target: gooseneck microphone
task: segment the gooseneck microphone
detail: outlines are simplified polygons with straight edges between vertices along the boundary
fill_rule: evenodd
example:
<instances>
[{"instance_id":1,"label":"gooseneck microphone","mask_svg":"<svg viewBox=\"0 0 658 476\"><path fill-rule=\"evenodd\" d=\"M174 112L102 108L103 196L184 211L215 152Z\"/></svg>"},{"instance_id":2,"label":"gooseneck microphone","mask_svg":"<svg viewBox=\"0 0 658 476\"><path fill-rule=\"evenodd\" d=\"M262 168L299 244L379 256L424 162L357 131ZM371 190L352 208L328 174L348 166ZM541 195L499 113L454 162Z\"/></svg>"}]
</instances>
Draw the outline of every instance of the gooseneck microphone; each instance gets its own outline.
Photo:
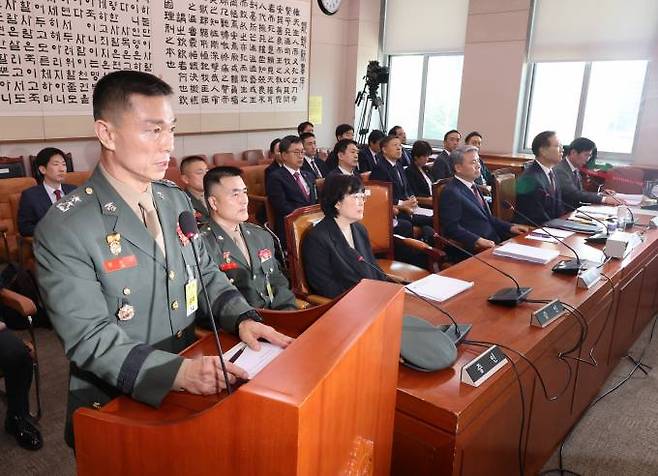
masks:
<instances>
[{"instance_id":1,"label":"gooseneck microphone","mask_svg":"<svg viewBox=\"0 0 658 476\"><path fill-rule=\"evenodd\" d=\"M475 254L465 249L458 244L448 239L437 233L436 232L433 236L449 246L453 247L491 268L513 281L516 287L514 288L504 288L489 296L488 300L491 304L510 306L515 306L524 301L533 289L529 287L521 287L518 282L514 277L479 257Z\"/></svg>"},{"instance_id":2,"label":"gooseneck microphone","mask_svg":"<svg viewBox=\"0 0 658 476\"><path fill-rule=\"evenodd\" d=\"M194 242L194 238L198 235L198 228L193 214L188 211L183 211L179 216L179 224L181 231L190 241L192 248L197 269L199 272L199 278L209 314L212 331L214 336L221 368L228 394L232 393L225 361L224 362L223 352L210 301L205 283L203 279L197 252ZM220 393L219 388L217 393Z\"/></svg>"},{"instance_id":3,"label":"gooseneck microphone","mask_svg":"<svg viewBox=\"0 0 658 476\"><path fill-rule=\"evenodd\" d=\"M573 275L578 274L579 271L586 268L581 261L579 256L575 249L564 241L563 239L559 238L547 230L544 226L540 225L532 220L514 207L509 201L505 200L502 204L504 208L513 211L532 225L542 230L548 235L567 248L574 254L576 260L563 260L557 263L551 270L554 272Z\"/></svg>"},{"instance_id":4,"label":"gooseneck microphone","mask_svg":"<svg viewBox=\"0 0 658 476\"><path fill-rule=\"evenodd\" d=\"M589 243L605 243L609 235L608 224L602 220L596 217L591 214L577 208L572 207L563 202L563 205L570 210L583 215L591 220L596 222L600 224L604 227L604 231L595 234L588 237L584 239ZM582 205L591 205L590 203L582 202L578 202Z\"/></svg>"},{"instance_id":5,"label":"gooseneck microphone","mask_svg":"<svg viewBox=\"0 0 658 476\"><path fill-rule=\"evenodd\" d=\"M442 331L455 345L459 344L472 328L472 324L458 324L456 320L446 311L428 299L418 293L414 290L408 287L402 282L392 276L387 275L378 267L367 261L363 256L359 256L358 261L383 274L388 281L404 286L406 290L447 317L452 322L453 326L440 326Z\"/></svg>"}]
</instances>

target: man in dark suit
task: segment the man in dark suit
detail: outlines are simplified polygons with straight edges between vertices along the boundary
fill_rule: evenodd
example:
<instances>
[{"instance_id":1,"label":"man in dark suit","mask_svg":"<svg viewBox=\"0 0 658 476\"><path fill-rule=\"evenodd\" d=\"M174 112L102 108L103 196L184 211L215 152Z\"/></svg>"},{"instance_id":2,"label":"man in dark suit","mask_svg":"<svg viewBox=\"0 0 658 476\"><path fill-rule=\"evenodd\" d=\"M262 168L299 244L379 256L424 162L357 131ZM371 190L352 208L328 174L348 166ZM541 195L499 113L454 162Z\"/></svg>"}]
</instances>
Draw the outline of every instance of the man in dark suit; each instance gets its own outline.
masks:
<instances>
[{"instance_id":1,"label":"man in dark suit","mask_svg":"<svg viewBox=\"0 0 658 476\"><path fill-rule=\"evenodd\" d=\"M314 133L314 124L308 121L304 121L299 124L297 128L298 134L301 137L302 134L307 133Z\"/></svg>"},{"instance_id":2,"label":"man in dark suit","mask_svg":"<svg viewBox=\"0 0 658 476\"><path fill-rule=\"evenodd\" d=\"M565 204L572 208L577 208L583 202L598 204L616 205L617 201L611 197L605 194L590 192L583 190L582 179L580 174L580 170L587 162L596 146L594 142L584 137L574 139L569 147L567 156L558 163L553 169L554 174L562 194L562 199Z\"/></svg>"},{"instance_id":3,"label":"man in dark suit","mask_svg":"<svg viewBox=\"0 0 658 476\"><path fill-rule=\"evenodd\" d=\"M242 172L238 167L214 167L204 178L204 186L211 218L207 225L202 228L201 234L210 256L229 279L230 283L237 287L249 304L256 308L265 308L281 310L296 310L294 294L290 290L288 281L282 272L275 256L275 247L273 239L269 232L254 224L248 223L248 198L246 186L241 176Z\"/></svg>"},{"instance_id":4,"label":"man in dark suit","mask_svg":"<svg viewBox=\"0 0 658 476\"><path fill-rule=\"evenodd\" d=\"M335 175L360 175L357 168L358 162L358 145L354 140L343 139L336 144L333 151L338 159L338 167L329 172L328 176Z\"/></svg>"},{"instance_id":5,"label":"man in dark suit","mask_svg":"<svg viewBox=\"0 0 658 476\"><path fill-rule=\"evenodd\" d=\"M38 153L35 162L37 169L43 178L43 182L23 191L20 198L18 210L18 226L20 234L27 237L33 236L36 225L44 217L50 206L67 194L75 190L76 186L63 183L67 170L63 152L55 148L45 148Z\"/></svg>"},{"instance_id":6,"label":"man in dark suit","mask_svg":"<svg viewBox=\"0 0 658 476\"><path fill-rule=\"evenodd\" d=\"M204 177L208 170L208 165L206 161L203 157L197 155L189 156L182 160L180 165L181 179L185 186L185 191L192 203L195 213L195 218L199 226L209 222L209 215L204 196L203 181Z\"/></svg>"},{"instance_id":7,"label":"man in dark suit","mask_svg":"<svg viewBox=\"0 0 658 476\"><path fill-rule=\"evenodd\" d=\"M302 167L302 169L314 175L315 179L325 178L329 172L324 161L319 159L315 135L311 132L301 133L300 137L304 150L304 161Z\"/></svg>"},{"instance_id":8,"label":"man in dark suit","mask_svg":"<svg viewBox=\"0 0 658 476\"><path fill-rule=\"evenodd\" d=\"M380 142L386 135L381 131L376 129L371 131L368 137L368 144L363 146L359 151L358 162L358 168L361 173L371 171L374 169L381 157L381 151Z\"/></svg>"},{"instance_id":9,"label":"man in dark suit","mask_svg":"<svg viewBox=\"0 0 658 476\"><path fill-rule=\"evenodd\" d=\"M352 125L348 124L341 124L337 126L335 131L336 141L337 142L344 139L354 140L354 129ZM338 166L338 160L336 155L332 151L327 158L326 163L328 171L332 170Z\"/></svg>"},{"instance_id":10,"label":"man in dark suit","mask_svg":"<svg viewBox=\"0 0 658 476\"><path fill-rule=\"evenodd\" d=\"M5 421L5 431L10 435L14 436L19 446L29 450L39 450L42 446L42 437L39 431L29 419L29 390L31 385L33 373L33 361L28 347L14 334L7 328L4 322L0 321L0 370L4 373L7 402L7 413Z\"/></svg>"},{"instance_id":11,"label":"man in dark suit","mask_svg":"<svg viewBox=\"0 0 658 476\"><path fill-rule=\"evenodd\" d=\"M532 141L532 150L536 159L527 167L517 181L516 188L517 195L516 206L520 213L515 215L516 222L533 225L532 221L541 225L562 215L564 211L562 206L560 186L552 169L560 162L562 147L554 131L545 131L538 134ZM532 222L524 218L521 214L527 216Z\"/></svg>"},{"instance_id":12,"label":"man in dark suit","mask_svg":"<svg viewBox=\"0 0 658 476\"><path fill-rule=\"evenodd\" d=\"M282 167L272 172L266 182L266 190L268 198L276 216L275 231L284 247L286 242L284 222L284 217L297 209L317 202L317 195L314 176L306 171L301 170L303 160L303 147L299 136L286 136L279 144L282 163Z\"/></svg>"},{"instance_id":13,"label":"man in dark suit","mask_svg":"<svg viewBox=\"0 0 658 476\"><path fill-rule=\"evenodd\" d=\"M475 181L481 174L481 168L478 155L478 149L473 146L465 145L456 148L450 155L455 168L455 176L443 189L440 202L440 213L441 233L447 238L455 240L470 251L474 252L493 247L513 234L519 234L529 231L528 226L511 224L493 216Z\"/></svg>"},{"instance_id":14,"label":"man in dark suit","mask_svg":"<svg viewBox=\"0 0 658 476\"><path fill-rule=\"evenodd\" d=\"M454 169L450 157L451 152L457 147L461 138L461 135L459 131L453 129L449 131L444 135L443 146L443 150L439 153L435 159L430 172L434 181L450 177L454 175Z\"/></svg>"},{"instance_id":15,"label":"man in dark suit","mask_svg":"<svg viewBox=\"0 0 658 476\"><path fill-rule=\"evenodd\" d=\"M279 149L279 144L282 139L276 138L270 143L269 150L269 155L271 159L272 157L272 162L266 167L264 172L265 176L265 182L267 183L270 175L273 171L277 170L283 166L281 160L281 155Z\"/></svg>"},{"instance_id":16,"label":"man in dark suit","mask_svg":"<svg viewBox=\"0 0 658 476\"><path fill-rule=\"evenodd\" d=\"M406 131L400 126L396 125L389 130L388 135L397 137L400 141L402 146L407 144L407 138ZM404 167L408 167L412 162L412 158L409 152L403 147L401 155L399 162Z\"/></svg>"}]
</instances>

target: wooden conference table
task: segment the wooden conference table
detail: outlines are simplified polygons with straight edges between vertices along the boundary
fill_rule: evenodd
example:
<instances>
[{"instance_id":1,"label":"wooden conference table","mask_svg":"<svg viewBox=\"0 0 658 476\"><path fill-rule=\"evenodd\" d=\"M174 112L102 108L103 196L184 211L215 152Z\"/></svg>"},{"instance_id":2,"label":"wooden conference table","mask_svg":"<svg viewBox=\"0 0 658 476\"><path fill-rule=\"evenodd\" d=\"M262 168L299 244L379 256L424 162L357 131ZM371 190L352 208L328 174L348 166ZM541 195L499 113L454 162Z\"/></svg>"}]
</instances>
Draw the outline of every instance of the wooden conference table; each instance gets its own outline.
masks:
<instances>
[{"instance_id":1,"label":"wooden conference table","mask_svg":"<svg viewBox=\"0 0 658 476\"><path fill-rule=\"evenodd\" d=\"M589 290L576 288L576 277L551 273L551 268L558 259L571 258L570 252L560 245L520 238L514 238L519 243L546 248L558 248L562 256L547 265L532 264L496 257L489 250L478 255L516 277L520 285L534 288L528 299L558 299L577 308L586 318L590 330L580 351L573 354L587 360L590 348L599 365L595 366L572 360L559 360L557 354L572 347L579 340L580 328L574 317L567 314L543 329L529 326L531 313L542 305L525 303L513 308L490 305L486 298L500 288L514 286L510 280L471 258L444 271L442 275L475 282L475 286L441 305L459 322L474 324L467 339L499 343L524 353L538 368L552 397L566 387L559 399L547 401L538 379L530 367L517 356L507 352L520 371L526 402L521 449L525 460L525 474L537 473L598 392L606 378L649 322L658 308L658 230L649 230L635 226L632 231L645 231L645 240L625 259L611 261L602 268L614 285L603 279ZM521 420L521 404L518 384L512 367L507 364L477 389L460 382L460 368L486 349L472 345L462 345L459 349L459 359L452 368L437 373L421 373L401 366L398 388L392 467L392 475L510 475L519 473L518 449ZM406 296L405 313L423 317L435 323L446 323L445 318L417 298ZM600 261L602 245L590 246L584 242L584 235L576 234L567 239L583 258ZM637 215L638 222L647 223L650 217Z\"/></svg>"}]
</instances>

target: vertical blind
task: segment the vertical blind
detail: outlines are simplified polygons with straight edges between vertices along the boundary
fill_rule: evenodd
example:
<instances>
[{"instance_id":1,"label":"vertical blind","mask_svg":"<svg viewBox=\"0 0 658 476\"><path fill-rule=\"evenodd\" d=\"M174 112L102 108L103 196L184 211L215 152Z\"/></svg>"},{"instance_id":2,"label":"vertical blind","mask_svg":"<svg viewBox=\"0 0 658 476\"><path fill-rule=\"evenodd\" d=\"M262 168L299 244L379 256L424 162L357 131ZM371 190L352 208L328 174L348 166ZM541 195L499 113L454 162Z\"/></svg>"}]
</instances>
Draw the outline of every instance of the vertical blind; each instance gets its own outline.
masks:
<instances>
[{"instance_id":1,"label":"vertical blind","mask_svg":"<svg viewBox=\"0 0 658 476\"><path fill-rule=\"evenodd\" d=\"M529 62L560 61L640 60L651 58L653 48L656 48L658 24L658 0L536 0L529 54Z\"/></svg>"},{"instance_id":2,"label":"vertical blind","mask_svg":"<svg viewBox=\"0 0 658 476\"><path fill-rule=\"evenodd\" d=\"M464 48L469 0L387 0L385 10L384 39L384 54L443 53L462 53Z\"/></svg>"}]
</instances>

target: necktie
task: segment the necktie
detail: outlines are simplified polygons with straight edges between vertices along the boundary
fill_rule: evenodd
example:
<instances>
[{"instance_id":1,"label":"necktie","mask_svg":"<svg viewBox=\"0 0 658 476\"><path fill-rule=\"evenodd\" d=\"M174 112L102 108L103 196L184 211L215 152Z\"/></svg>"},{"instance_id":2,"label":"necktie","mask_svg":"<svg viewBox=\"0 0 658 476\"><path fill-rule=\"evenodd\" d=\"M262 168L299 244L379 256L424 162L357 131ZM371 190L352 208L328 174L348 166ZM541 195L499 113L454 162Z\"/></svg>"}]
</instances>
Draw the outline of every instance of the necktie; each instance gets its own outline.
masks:
<instances>
[{"instance_id":1,"label":"necktie","mask_svg":"<svg viewBox=\"0 0 658 476\"><path fill-rule=\"evenodd\" d=\"M306 201L310 201L310 196L303 183L303 180L300 173L296 171L293 175L296 181L306 200Z\"/></svg>"},{"instance_id":2,"label":"necktie","mask_svg":"<svg viewBox=\"0 0 658 476\"><path fill-rule=\"evenodd\" d=\"M57 202L58 201L61 199L62 195L62 191L60 190L54 190L54 194Z\"/></svg>"},{"instance_id":3,"label":"necktie","mask_svg":"<svg viewBox=\"0 0 658 476\"><path fill-rule=\"evenodd\" d=\"M244 238L241 233L239 226L232 232L232 238L238 248L245 258L247 263L251 266L251 262L249 252L245 242Z\"/></svg>"},{"instance_id":4,"label":"necktie","mask_svg":"<svg viewBox=\"0 0 658 476\"><path fill-rule=\"evenodd\" d=\"M550 170L548 175L549 177L552 192L555 192L556 188L555 184L554 175L552 170Z\"/></svg>"},{"instance_id":5,"label":"necktie","mask_svg":"<svg viewBox=\"0 0 658 476\"><path fill-rule=\"evenodd\" d=\"M478 201L481 207L486 210L485 207L484 201L478 190L476 185L474 183L471 188L471 189Z\"/></svg>"},{"instance_id":6,"label":"necktie","mask_svg":"<svg viewBox=\"0 0 658 476\"><path fill-rule=\"evenodd\" d=\"M578 190L582 190L582 183L579 171L577 169L573 171L574 177L575 178Z\"/></svg>"},{"instance_id":7,"label":"necktie","mask_svg":"<svg viewBox=\"0 0 658 476\"><path fill-rule=\"evenodd\" d=\"M151 197L149 193L144 193L138 202L142 212L142 218L147 229L161 250L164 255L165 253L165 249L163 236L159 218Z\"/></svg>"},{"instance_id":8,"label":"necktie","mask_svg":"<svg viewBox=\"0 0 658 476\"><path fill-rule=\"evenodd\" d=\"M314 159L310 159L309 161L312 169L318 178L322 178L323 177Z\"/></svg>"}]
</instances>

